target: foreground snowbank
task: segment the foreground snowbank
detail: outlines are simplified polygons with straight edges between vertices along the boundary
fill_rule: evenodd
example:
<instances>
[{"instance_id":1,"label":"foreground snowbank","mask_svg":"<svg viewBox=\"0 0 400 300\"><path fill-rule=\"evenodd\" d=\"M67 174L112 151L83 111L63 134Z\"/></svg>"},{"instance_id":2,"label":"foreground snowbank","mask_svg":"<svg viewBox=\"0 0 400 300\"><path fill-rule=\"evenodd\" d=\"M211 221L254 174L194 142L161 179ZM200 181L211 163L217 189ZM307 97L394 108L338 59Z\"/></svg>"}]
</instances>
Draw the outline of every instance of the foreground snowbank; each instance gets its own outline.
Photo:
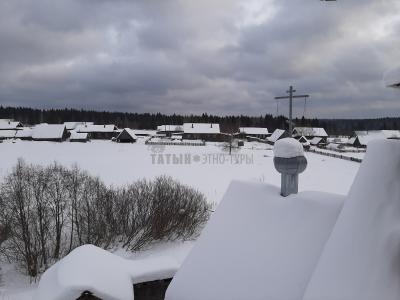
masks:
<instances>
[{"instance_id":1,"label":"foreground snowbank","mask_svg":"<svg viewBox=\"0 0 400 300\"><path fill-rule=\"evenodd\" d=\"M144 259L136 261L127 260L92 245L85 245L77 248L64 258L47 270L43 275L41 279L36 293L34 299L41 300L65 300L76 299L86 290L103 299L133 300L133 284L143 282L169 278L173 277L179 266L179 265L174 259L167 257L156 257Z\"/></svg>"},{"instance_id":2,"label":"foreground snowbank","mask_svg":"<svg viewBox=\"0 0 400 300\"><path fill-rule=\"evenodd\" d=\"M352 300L356 299L371 300L383 299L388 300L400 300L400 141L392 140L373 141L369 144L367 153L354 182L331 236L328 241L305 295L304 300L336 299L345 300Z\"/></svg>"}]
</instances>

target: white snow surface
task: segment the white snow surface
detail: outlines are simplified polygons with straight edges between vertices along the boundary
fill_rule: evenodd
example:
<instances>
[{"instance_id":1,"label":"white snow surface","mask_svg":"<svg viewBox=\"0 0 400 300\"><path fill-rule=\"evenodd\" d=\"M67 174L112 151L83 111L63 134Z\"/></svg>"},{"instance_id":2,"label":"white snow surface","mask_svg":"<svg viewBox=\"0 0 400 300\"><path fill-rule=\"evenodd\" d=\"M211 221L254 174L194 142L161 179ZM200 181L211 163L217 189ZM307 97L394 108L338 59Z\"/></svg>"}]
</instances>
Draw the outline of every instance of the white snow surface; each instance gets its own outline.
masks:
<instances>
[{"instance_id":1,"label":"white snow surface","mask_svg":"<svg viewBox=\"0 0 400 300\"><path fill-rule=\"evenodd\" d=\"M233 182L203 232L174 278L167 291L166 300L230 300L234 299L271 300L296 300L301 299L326 241L341 209L344 197L320 192L304 192L284 198L280 196L279 188L266 184L255 184L239 182Z\"/></svg>"},{"instance_id":2,"label":"white snow surface","mask_svg":"<svg viewBox=\"0 0 400 300\"><path fill-rule=\"evenodd\" d=\"M125 259L92 245L85 245L77 248L46 271L42 276L37 289L34 300L65 300L76 299L85 291L90 291L99 298L113 300L130 300L134 299L133 290L133 284L143 282L164 279L173 277L179 266L178 262L169 257L156 257L144 259L136 261Z\"/></svg>"},{"instance_id":3,"label":"white snow surface","mask_svg":"<svg viewBox=\"0 0 400 300\"><path fill-rule=\"evenodd\" d=\"M275 157L286 158L291 158L300 156L304 156L304 152L303 145L297 140L293 138L284 138L275 142L273 152L274 150L274 155Z\"/></svg>"},{"instance_id":4,"label":"white snow surface","mask_svg":"<svg viewBox=\"0 0 400 300\"><path fill-rule=\"evenodd\" d=\"M370 142L363 162L352 186L331 236L326 245L320 260L307 289L304 300L352 300L356 299L371 300L383 299L388 300L400 300L400 157L400 141L392 140L378 140Z\"/></svg>"}]
</instances>

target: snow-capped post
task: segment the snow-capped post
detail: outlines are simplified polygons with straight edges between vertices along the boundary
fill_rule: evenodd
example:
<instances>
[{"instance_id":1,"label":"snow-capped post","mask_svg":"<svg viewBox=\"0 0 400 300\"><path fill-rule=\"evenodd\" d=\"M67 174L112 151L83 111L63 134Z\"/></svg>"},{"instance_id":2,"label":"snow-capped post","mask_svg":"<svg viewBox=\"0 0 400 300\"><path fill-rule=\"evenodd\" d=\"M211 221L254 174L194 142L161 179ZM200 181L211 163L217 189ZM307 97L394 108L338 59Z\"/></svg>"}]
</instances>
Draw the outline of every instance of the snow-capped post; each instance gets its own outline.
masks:
<instances>
[{"instance_id":1,"label":"snow-capped post","mask_svg":"<svg viewBox=\"0 0 400 300\"><path fill-rule=\"evenodd\" d=\"M301 143L295 139L291 138L284 138L276 142L274 146L274 163L275 167L280 174L281 172L281 195L285 197L291 194L298 194L298 175L305 170L307 165L307 161L304 155L303 147Z\"/></svg>"}]
</instances>

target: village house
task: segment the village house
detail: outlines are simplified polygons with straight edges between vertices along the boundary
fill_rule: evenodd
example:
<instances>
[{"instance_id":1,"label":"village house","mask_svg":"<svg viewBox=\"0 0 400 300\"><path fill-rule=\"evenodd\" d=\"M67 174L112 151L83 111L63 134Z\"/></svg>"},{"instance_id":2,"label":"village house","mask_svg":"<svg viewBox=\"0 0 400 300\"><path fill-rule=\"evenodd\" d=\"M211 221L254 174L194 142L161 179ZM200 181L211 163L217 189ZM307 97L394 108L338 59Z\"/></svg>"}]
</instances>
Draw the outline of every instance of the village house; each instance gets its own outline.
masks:
<instances>
[{"instance_id":1,"label":"village house","mask_svg":"<svg viewBox=\"0 0 400 300\"><path fill-rule=\"evenodd\" d=\"M109 140L116 136L118 134L117 129L118 129L115 125L111 124L107 125L96 125L90 124L84 123L86 124L78 125L75 130L75 131L79 133L89 133L91 139L100 139Z\"/></svg>"},{"instance_id":2,"label":"village house","mask_svg":"<svg viewBox=\"0 0 400 300\"><path fill-rule=\"evenodd\" d=\"M158 135L156 130L146 129L133 129L133 133L138 137L150 137Z\"/></svg>"},{"instance_id":3,"label":"village house","mask_svg":"<svg viewBox=\"0 0 400 300\"><path fill-rule=\"evenodd\" d=\"M137 141L137 137L132 129L128 128L124 128L118 135L116 138L116 141L120 143L133 143Z\"/></svg>"},{"instance_id":4,"label":"village house","mask_svg":"<svg viewBox=\"0 0 400 300\"><path fill-rule=\"evenodd\" d=\"M309 139L310 145L315 146L322 146L326 145L326 141L321 137L315 137L310 140Z\"/></svg>"},{"instance_id":5,"label":"village house","mask_svg":"<svg viewBox=\"0 0 400 300\"><path fill-rule=\"evenodd\" d=\"M11 119L0 119L0 130L17 130L23 127L23 126L19 121L15 121Z\"/></svg>"},{"instance_id":6,"label":"village house","mask_svg":"<svg viewBox=\"0 0 400 300\"><path fill-rule=\"evenodd\" d=\"M69 133L66 129L66 126L63 124L38 124L40 125L36 125L33 129L32 138L35 141L51 141L60 142L64 141L69 137Z\"/></svg>"},{"instance_id":7,"label":"village house","mask_svg":"<svg viewBox=\"0 0 400 300\"><path fill-rule=\"evenodd\" d=\"M324 128L310 127L295 127L292 134L294 138L299 138L302 136L309 140L313 139L314 137L318 137L323 139L326 142L328 135L325 130Z\"/></svg>"},{"instance_id":8,"label":"village house","mask_svg":"<svg viewBox=\"0 0 400 300\"><path fill-rule=\"evenodd\" d=\"M15 137L16 139L25 140L32 140L33 130L32 128L28 127L23 127L16 131Z\"/></svg>"},{"instance_id":9,"label":"village house","mask_svg":"<svg viewBox=\"0 0 400 300\"><path fill-rule=\"evenodd\" d=\"M219 124L207 123L184 123L183 126L183 139L192 140L216 141L223 141L225 137L221 135L220 128Z\"/></svg>"},{"instance_id":10,"label":"village house","mask_svg":"<svg viewBox=\"0 0 400 300\"><path fill-rule=\"evenodd\" d=\"M83 133L77 132L73 130L71 130L70 133L69 141L72 142L80 142L84 143L89 141L89 133Z\"/></svg>"},{"instance_id":11,"label":"village house","mask_svg":"<svg viewBox=\"0 0 400 300\"><path fill-rule=\"evenodd\" d=\"M271 136L267 137L267 141L268 143L273 145L275 142L283 138L288 137L288 132L282 129L275 129Z\"/></svg>"},{"instance_id":12,"label":"village house","mask_svg":"<svg viewBox=\"0 0 400 300\"><path fill-rule=\"evenodd\" d=\"M64 126L65 125L67 130L69 131L76 130L77 127L81 125L92 125L95 123L91 122L84 122L74 121L70 121L68 122L64 122Z\"/></svg>"},{"instance_id":13,"label":"village house","mask_svg":"<svg viewBox=\"0 0 400 300\"><path fill-rule=\"evenodd\" d=\"M183 125L159 125L161 126L157 126L157 134L163 134L168 137L171 137L172 135L181 134L183 133Z\"/></svg>"},{"instance_id":14,"label":"village house","mask_svg":"<svg viewBox=\"0 0 400 300\"><path fill-rule=\"evenodd\" d=\"M306 137L302 136L299 139L298 137L298 141L302 144L303 148L308 150L309 149L311 144L309 140Z\"/></svg>"},{"instance_id":15,"label":"village house","mask_svg":"<svg viewBox=\"0 0 400 300\"><path fill-rule=\"evenodd\" d=\"M246 138L253 138L264 139L271 135L270 134L267 128L257 127L240 127L239 130L239 137L243 139Z\"/></svg>"},{"instance_id":16,"label":"village house","mask_svg":"<svg viewBox=\"0 0 400 300\"><path fill-rule=\"evenodd\" d=\"M352 146L357 147L365 148L370 141L380 139L400 139L400 131L398 130L373 130L369 131L355 131L354 135L352 137L349 141L349 142Z\"/></svg>"}]
</instances>

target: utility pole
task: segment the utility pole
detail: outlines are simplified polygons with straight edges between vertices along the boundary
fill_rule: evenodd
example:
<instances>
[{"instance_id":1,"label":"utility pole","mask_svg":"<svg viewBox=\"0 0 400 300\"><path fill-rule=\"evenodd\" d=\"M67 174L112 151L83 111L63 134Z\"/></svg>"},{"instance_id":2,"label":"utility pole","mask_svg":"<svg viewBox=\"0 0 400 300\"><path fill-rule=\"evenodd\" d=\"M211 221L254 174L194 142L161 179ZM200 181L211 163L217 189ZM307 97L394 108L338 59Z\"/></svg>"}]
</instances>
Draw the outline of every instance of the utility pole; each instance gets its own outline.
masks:
<instances>
[{"instance_id":1,"label":"utility pole","mask_svg":"<svg viewBox=\"0 0 400 300\"><path fill-rule=\"evenodd\" d=\"M275 97L276 100L281 99L289 99L289 137L292 137L292 133L293 129L292 120L293 100L293 99L300 98L304 98L304 99L309 97L309 95L292 95L297 91L293 89L293 86L290 86L288 91L286 92L290 95L288 96L283 96Z\"/></svg>"}]
</instances>

